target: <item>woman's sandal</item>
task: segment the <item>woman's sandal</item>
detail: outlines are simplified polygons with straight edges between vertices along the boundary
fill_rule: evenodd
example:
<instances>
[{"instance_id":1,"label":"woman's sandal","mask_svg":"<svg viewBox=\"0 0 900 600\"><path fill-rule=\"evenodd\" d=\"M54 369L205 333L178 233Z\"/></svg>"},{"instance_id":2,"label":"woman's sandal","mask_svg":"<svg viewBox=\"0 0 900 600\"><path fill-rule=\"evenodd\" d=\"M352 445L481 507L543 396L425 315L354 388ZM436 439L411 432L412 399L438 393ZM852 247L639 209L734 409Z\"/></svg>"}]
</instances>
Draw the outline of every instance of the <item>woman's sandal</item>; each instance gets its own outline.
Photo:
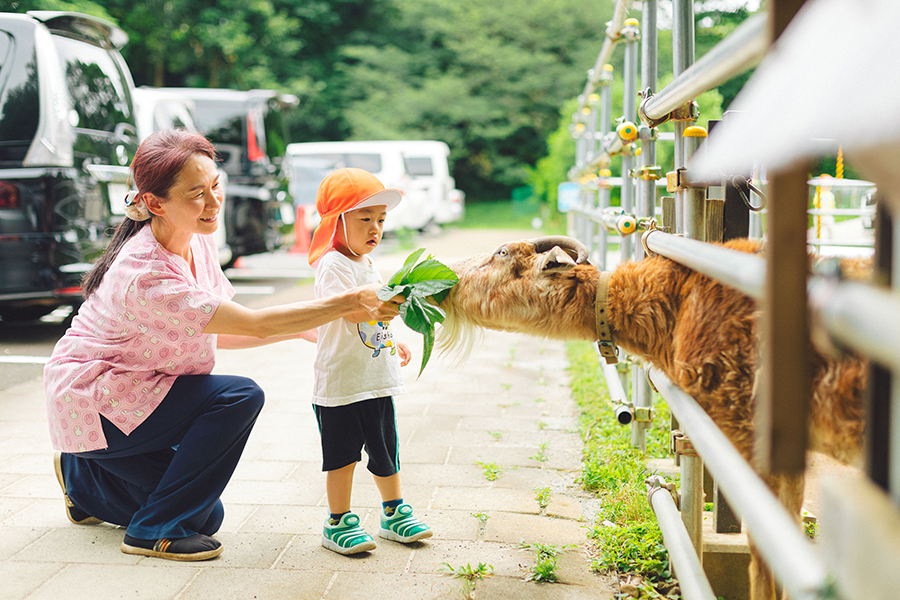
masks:
<instances>
[{"instance_id":1,"label":"woman's sandal","mask_svg":"<svg viewBox=\"0 0 900 600\"><path fill-rule=\"evenodd\" d=\"M180 561L198 561L211 559L222 553L223 549L221 542L209 536L201 534L195 534L184 538L148 540L135 538L126 534L120 548L123 553Z\"/></svg>"},{"instance_id":2,"label":"woman's sandal","mask_svg":"<svg viewBox=\"0 0 900 600\"><path fill-rule=\"evenodd\" d=\"M57 452L54 455L54 468L56 476L63 493L64 497L67 518L74 524L85 525L89 525L103 522L101 520L92 516L76 506L70 499L67 494L67 490L63 476L61 462L61 453Z\"/></svg>"}]
</instances>

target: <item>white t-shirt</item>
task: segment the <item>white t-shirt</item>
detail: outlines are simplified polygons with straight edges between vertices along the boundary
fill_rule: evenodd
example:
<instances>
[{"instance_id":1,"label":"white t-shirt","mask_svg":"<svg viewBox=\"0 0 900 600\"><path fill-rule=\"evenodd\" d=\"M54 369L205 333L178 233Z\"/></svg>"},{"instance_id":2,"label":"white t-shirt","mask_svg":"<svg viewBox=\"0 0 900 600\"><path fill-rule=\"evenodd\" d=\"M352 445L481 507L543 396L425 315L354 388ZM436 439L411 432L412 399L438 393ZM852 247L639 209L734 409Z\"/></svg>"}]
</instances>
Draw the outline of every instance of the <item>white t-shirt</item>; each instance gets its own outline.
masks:
<instances>
[{"instance_id":1,"label":"white t-shirt","mask_svg":"<svg viewBox=\"0 0 900 600\"><path fill-rule=\"evenodd\" d=\"M341 318L318 328L317 356L314 367L315 377L312 403L322 406L340 406L363 400L407 393L400 370L400 356L394 344L389 322L372 321L356 324ZM367 256L365 263L357 263L332 249L321 258L317 267L314 290L316 299L327 297L361 285L383 282L377 269Z\"/></svg>"}]
</instances>

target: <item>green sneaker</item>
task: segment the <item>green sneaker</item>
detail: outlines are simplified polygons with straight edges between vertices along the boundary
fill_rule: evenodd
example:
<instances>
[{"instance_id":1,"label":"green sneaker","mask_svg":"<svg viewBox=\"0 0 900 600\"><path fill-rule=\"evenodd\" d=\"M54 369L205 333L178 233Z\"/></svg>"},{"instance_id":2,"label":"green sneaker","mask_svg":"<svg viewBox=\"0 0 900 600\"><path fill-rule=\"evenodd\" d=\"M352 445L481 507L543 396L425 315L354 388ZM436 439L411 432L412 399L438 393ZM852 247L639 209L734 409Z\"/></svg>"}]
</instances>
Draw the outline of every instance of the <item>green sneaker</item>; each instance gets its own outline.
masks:
<instances>
[{"instance_id":1,"label":"green sneaker","mask_svg":"<svg viewBox=\"0 0 900 600\"><path fill-rule=\"evenodd\" d=\"M337 525L332 525L327 517L325 522L322 539L322 546L343 555L353 554L376 549L376 541L359 526L359 517L353 513L345 513Z\"/></svg>"},{"instance_id":2,"label":"green sneaker","mask_svg":"<svg viewBox=\"0 0 900 600\"><path fill-rule=\"evenodd\" d=\"M409 543L430 537L434 534L429 527L412 515L413 508L408 504L403 503L396 508L393 515L387 516L382 510L381 517L381 526L379 532L379 536L386 539L403 543Z\"/></svg>"}]
</instances>

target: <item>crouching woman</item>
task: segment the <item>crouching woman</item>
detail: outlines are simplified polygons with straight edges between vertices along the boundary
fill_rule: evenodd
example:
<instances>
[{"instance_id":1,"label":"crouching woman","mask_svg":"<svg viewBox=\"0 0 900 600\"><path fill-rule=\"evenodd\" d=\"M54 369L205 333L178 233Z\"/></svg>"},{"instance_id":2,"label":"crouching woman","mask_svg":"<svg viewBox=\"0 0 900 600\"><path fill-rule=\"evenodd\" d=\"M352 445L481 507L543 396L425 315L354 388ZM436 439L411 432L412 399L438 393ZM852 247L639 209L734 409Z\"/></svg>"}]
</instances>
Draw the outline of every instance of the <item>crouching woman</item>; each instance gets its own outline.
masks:
<instances>
[{"instance_id":1,"label":"crouching woman","mask_svg":"<svg viewBox=\"0 0 900 600\"><path fill-rule=\"evenodd\" d=\"M128 218L117 228L109 247L83 282L85 301L44 369L48 415L56 473L65 498L67 517L76 524L104 521L126 527L122 552L176 560L205 560L222 553L222 544L213 537L225 514L220 497L235 468L265 399L262 391L250 378L212 374L217 348L244 348L301 336L314 341L315 327L348 315L368 314L371 320L389 319L398 314L398 304L378 301L375 286L354 289L330 298L257 310L247 309L230 300L235 292L221 270L212 235L220 221L223 198L211 143L200 134L168 129L146 138L130 166L136 189L126 199Z\"/></svg>"}]
</instances>

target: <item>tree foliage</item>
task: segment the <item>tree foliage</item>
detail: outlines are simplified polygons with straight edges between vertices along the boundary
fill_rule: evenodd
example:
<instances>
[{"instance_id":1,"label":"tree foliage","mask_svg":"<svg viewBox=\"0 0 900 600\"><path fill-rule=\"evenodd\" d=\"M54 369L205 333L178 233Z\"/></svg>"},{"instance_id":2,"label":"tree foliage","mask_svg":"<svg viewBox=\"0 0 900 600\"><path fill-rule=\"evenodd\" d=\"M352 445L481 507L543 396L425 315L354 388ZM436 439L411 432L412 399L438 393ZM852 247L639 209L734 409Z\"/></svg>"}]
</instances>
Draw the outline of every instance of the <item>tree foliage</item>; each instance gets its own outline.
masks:
<instances>
[{"instance_id":1,"label":"tree foliage","mask_svg":"<svg viewBox=\"0 0 900 600\"><path fill-rule=\"evenodd\" d=\"M613 0L602 0L588 6L576 0L299 0L10 0L11 11L66 10L88 13L117 23L131 38L123 53L137 85L274 89L299 96L300 106L286 115L290 141L358 139L438 139L449 143L456 181L472 200L508 197L511 189L530 180L548 198L553 177L537 184L534 176L566 151L565 128L572 112L559 110L580 92L605 38L606 24L612 14ZM699 2L696 55L701 56L748 16L746 11L704 10ZM670 71L671 32L660 31L660 74ZM746 77L721 85L722 105L727 107ZM612 57L617 74L621 72L622 51Z\"/></svg>"}]
</instances>

